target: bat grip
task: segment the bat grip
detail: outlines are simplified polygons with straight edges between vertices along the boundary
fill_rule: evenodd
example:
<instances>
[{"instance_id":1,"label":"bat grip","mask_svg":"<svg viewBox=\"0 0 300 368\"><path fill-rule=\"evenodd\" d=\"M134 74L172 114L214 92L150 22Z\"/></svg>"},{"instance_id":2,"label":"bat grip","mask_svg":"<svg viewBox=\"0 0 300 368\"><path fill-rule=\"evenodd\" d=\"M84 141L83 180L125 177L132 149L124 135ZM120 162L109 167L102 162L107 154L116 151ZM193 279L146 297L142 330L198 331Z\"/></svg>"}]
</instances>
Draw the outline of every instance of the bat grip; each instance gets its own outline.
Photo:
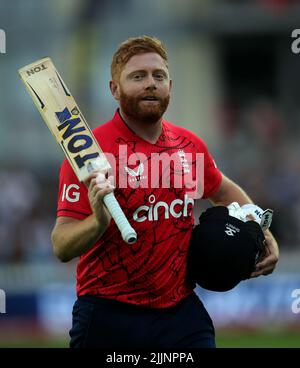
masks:
<instances>
[{"instance_id":1,"label":"bat grip","mask_svg":"<svg viewBox=\"0 0 300 368\"><path fill-rule=\"evenodd\" d=\"M134 229L132 228L120 206L113 193L110 193L105 196L104 195L103 201L115 222L120 231L122 235L123 240L129 244L131 244L135 243L137 239L137 235Z\"/></svg>"}]
</instances>

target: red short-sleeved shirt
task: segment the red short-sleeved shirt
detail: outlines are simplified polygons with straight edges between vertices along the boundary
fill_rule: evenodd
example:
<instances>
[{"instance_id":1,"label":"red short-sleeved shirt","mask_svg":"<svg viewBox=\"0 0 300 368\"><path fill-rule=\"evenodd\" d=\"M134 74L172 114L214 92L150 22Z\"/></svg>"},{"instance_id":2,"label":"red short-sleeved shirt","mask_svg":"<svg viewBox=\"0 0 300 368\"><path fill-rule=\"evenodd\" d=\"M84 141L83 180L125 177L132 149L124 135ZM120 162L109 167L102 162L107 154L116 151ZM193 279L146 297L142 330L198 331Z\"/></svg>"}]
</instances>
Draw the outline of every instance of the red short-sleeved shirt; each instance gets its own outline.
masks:
<instances>
[{"instance_id":1,"label":"red short-sleeved shirt","mask_svg":"<svg viewBox=\"0 0 300 368\"><path fill-rule=\"evenodd\" d=\"M88 294L135 304L158 308L173 306L192 292L191 286L185 283L187 254L192 228L194 223L193 206L195 198L207 198L214 194L220 186L222 176L203 141L194 134L183 128L175 126L164 119L162 133L156 143L152 144L142 139L129 129L117 111L112 120L92 131L115 170L116 188L115 195L129 221L138 234L138 240L133 246L124 242L113 220L101 238L90 250L80 257L77 269L77 295ZM88 199L86 187L78 181L69 163L65 160L61 165L57 215L83 219L92 213ZM195 182L199 183L196 191L201 194L195 195ZM203 180L199 180L198 175L204 172ZM195 172L198 167L199 173Z\"/></svg>"}]
</instances>

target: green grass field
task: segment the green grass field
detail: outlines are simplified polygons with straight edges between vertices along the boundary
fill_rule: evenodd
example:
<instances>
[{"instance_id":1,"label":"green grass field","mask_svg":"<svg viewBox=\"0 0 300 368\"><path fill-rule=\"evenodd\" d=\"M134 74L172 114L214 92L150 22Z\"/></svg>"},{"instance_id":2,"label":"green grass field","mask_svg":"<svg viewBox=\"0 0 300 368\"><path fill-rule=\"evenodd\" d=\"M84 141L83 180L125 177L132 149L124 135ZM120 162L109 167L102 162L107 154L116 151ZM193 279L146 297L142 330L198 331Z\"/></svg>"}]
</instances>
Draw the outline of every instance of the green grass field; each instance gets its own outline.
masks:
<instances>
[{"instance_id":1,"label":"green grass field","mask_svg":"<svg viewBox=\"0 0 300 368\"><path fill-rule=\"evenodd\" d=\"M216 340L218 348L293 348L300 347L300 331L288 331L274 332L246 331L240 330L238 331L217 331L217 336ZM68 347L68 339L28 339L19 339L17 338L6 342L2 339L0 341L0 348L61 348Z\"/></svg>"},{"instance_id":2,"label":"green grass field","mask_svg":"<svg viewBox=\"0 0 300 368\"><path fill-rule=\"evenodd\" d=\"M295 331L291 332L285 331L273 333L259 332L250 332L241 331L237 332L223 332L217 333L216 343L218 347L225 348L293 348L300 347L300 331L296 332Z\"/></svg>"}]
</instances>

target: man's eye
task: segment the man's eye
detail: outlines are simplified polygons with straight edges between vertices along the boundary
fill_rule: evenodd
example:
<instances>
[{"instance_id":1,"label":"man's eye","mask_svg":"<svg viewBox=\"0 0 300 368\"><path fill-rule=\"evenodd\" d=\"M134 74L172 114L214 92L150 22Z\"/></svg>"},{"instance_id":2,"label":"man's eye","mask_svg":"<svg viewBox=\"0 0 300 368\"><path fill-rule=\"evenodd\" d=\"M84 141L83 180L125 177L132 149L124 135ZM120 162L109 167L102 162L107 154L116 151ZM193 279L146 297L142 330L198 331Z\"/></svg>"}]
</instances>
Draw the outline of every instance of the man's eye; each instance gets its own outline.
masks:
<instances>
[{"instance_id":1,"label":"man's eye","mask_svg":"<svg viewBox=\"0 0 300 368\"><path fill-rule=\"evenodd\" d=\"M164 75L162 74L157 74L156 73L155 78L159 80L163 80L164 79Z\"/></svg>"},{"instance_id":2,"label":"man's eye","mask_svg":"<svg viewBox=\"0 0 300 368\"><path fill-rule=\"evenodd\" d=\"M133 79L136 80L140 80L142 77L142 75L134 75Z\"/></svg>"}]
</instances>

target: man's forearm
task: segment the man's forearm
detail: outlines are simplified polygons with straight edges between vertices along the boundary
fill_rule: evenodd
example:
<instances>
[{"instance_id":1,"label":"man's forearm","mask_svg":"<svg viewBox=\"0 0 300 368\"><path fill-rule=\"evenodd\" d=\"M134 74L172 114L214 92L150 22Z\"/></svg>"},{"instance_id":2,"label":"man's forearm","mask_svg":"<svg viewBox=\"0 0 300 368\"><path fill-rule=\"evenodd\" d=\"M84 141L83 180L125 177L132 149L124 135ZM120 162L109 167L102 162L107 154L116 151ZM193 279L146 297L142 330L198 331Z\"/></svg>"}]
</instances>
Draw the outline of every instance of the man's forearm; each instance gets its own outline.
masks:
<instances>
[{"instance_id":1,"label":"man's forearm","mask_svg":"<svg viewBox=\"0 0 300 368\"><path fill-rule=\"evenodd\" d=\"M96 220L95 215L91 215L83 220L75 220L71 222L62 224L56 225L52 233L52 240L54 252L61 261L66 262L87 252L102 235L105 231L107 226L103 226Z\"/></svg>"},{"instance_id":2,"label":"man's forearm","mask_svg":"<svg viewBox=\"0 0 300 368\"><path fill-rule=\"evenodd\" d=\"M253 202L249 196L248 196L244 190L235 183L223 175L221 186L216 194L210 198L210 201L216 206L227 206L233 202L238 202L240 206L244 205L245 204L253 203Z\"/></svg>"}]
</instances>

